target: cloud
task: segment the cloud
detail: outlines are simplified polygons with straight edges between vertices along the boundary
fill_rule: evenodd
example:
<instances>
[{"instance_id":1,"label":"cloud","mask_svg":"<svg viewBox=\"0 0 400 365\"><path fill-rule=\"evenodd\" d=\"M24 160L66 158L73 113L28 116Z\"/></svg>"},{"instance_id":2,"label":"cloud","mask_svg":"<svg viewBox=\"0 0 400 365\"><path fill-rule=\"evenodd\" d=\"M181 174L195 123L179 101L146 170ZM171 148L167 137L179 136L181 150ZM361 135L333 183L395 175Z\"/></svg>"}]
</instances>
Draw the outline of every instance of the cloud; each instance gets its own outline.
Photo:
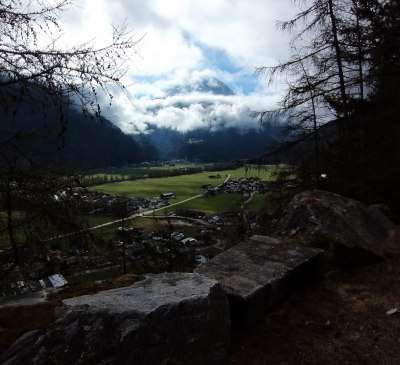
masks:
<instances>
[{"instance_id":1,"label":"cloud","mask_svg":"<svg viewBox=\"0 0 400 365\"><path fill-rule=\"evenodd\" d=\"M216 0L211 1L185 0L83 0L75 10L67 14L66 18L68 25L67 32L68 37L75 40L82 38L82 33L87 38L108 39L112 23L120 24L127 21L138 36L146 34L138 49L141 58L134 57L133 62L132 74L141 75L158 75L180 68L197 69L207 66L208 50L213 49L225 54L225 58L236 66L252 72L258 66L274 64L286 54L288 37L276 30L276 20L288 19L295 14L296 9L290 1L274 0ZM215 66L218 67L219 59L214 59Z\"/></svg>"},{"instance_id":2,"label":"cloud","mask_svg":"<svg viewBox=\"0 0 400 365\"><path fill-rule=\"evenodd\" d=\"M196 0L167 0L154 0L150 2L153 10L183 31L191 35L198 41L215 48L222 49L239 65L246 68L264 65L267 61L275 61L287 53L287 37L276 31L276 20L286 19L295 14L295 9L289 1L273 0L236 0L233 4L232 0L219 0L204 2L200 2Z\"/></svg>"},{"instance_id":3,"label":"cloud","mask_svg":"<svg viewBox=\"0 0 400 365\"><path fill-rule=\"evenodd\" d=\"M276 103L278 97L276 93L255 93L248 95L243 94L225 95L216 95L211 92L197 92L195 86L204 82L211 88L216 86L216 74L211 70L202 70L204 71L176 72L171 79L158 80L154 83L151 91L147 83L136 85L138 93L142 95L134 100L134 111L123 104L122 99L117 99L115 108L105 112L106 116L117 122L116 124L126 133L148 132L153 125L170 128L182 132L186 132L196 128L208 128L212 130L217 130L223 127L236 127L241 129L258 128L257 121L250 117L250 113L255 110L266 110ZM171 90L178 90L178 94L171 94ZM119 115L112 114L113 110L118 110ZM145 92L141 91L141 87L145 89Z\"/></svg>"},{"instance_id":4,"label":"cloud","mask_svg":"<svg viewBox=\"0 0 400 365\"><path fill-rule=\"evenodd\" d=\"M290 1L274 0L217 0L210 1L185 0L82 0L74 10L65 15L66 23L65 33L67 41L72 44L84 34L86 39L96 37L100 44L110 39L112 23L129 23L137 37L145 36L132 55L131 67L124 81L134 99L134 107L116 90L113 108L103 113L126 132L148 130L150 124L169 127L183 132L201 126L221 127L221 125L246 127L257 123L248 116L251 110L272 109L280 97L280 86L267 87L265 81L255 76L254 71L256 66L273 65L283 58L287 52L288 37L276 31L276 20L291 18L297 10ZM196 83L219 78L236 93L231 96L221 96L196 92ZM181 89L183 85L189 86L186 94L171 95L167 92L174 88Z\"/></svg>"}]
</instances>

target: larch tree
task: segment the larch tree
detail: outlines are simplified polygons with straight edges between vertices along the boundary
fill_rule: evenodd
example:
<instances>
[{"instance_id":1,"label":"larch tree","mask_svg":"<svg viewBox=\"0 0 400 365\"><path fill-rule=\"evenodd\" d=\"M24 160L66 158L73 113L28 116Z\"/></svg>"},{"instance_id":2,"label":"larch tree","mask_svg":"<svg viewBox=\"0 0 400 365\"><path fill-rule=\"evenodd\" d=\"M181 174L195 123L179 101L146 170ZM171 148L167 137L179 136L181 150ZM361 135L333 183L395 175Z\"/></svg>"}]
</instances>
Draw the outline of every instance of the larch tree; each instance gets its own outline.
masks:
<instances>
[{"instance_id":1,"label":"larch tree","mask_svg":"<svg viewBox=\"0 0 400 365\"><path fill-rule=\"evenodd\" d=\"M302 8L293 20L278 23L280 29L291 32L291 54L288 60L272 67L262 67L257 71L267 75L268 81L286 79L283 98L276 111L254 113L262 121L277 115L284 116L291 128L300 131L291 135L287 146L295 151L293 166L298 168L305 147L311 150L313 144L310 136L314 135L319 147L314 149L320 168L327 176L326 188L370 202L382 200L393 205L389 196L398 196L395 187L400 178L394 167L399 158L397 143L400 129L395 120L398 113L398 106L400 63L400 3L395 0L312 0L308 1L293 1ZM313 122L315 128L310 134L307 126Z\"/></svg>"},{"instance_id":2,"label":"larch tree","mask_svg":"<svg viewBox=\"0 0 400 365\"><path fill-rule=\"evenodd\" d=\"M315 162L314 179L318 186L320 172L318 128L333 119L340 119L338 126L339 137L343 138L347 127L347 121L350 111L350 102L355 96L354 89L358 86L360 91L357 97L363 97L363 69L359 62L362 56L354 57L354 49L362 53L361 45L362 41L360 33L354 44L349 45L349 27L357 23L358 16L356 0L315 0L310 2L306 1L292 1L302 8L293 20L278 22L279 29L292 33L291 45L291 53L288 61L282 62L276 66L259 68L258 72L266 75L270 83L277 78L286 80L284 95L278 109L272 112L254 113L262 121L276 115L280 114L289 121L290 131L297 129L300 133L292 134L289 138L303 140L306 135L313 135L314 143L314 158Z\"/></svg>"}]
</instances>

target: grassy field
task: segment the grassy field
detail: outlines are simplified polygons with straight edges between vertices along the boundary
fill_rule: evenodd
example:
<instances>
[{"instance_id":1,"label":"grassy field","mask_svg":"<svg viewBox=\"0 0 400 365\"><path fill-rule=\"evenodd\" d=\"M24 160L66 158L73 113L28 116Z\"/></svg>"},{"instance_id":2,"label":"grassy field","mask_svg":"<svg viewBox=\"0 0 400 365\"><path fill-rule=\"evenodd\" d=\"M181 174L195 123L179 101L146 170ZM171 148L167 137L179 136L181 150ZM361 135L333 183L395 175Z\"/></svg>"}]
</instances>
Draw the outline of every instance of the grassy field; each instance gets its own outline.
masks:
<instances>
[{"instance_id":1,"label":"grassy field","mask_svg":"<svg viewBox=\"0 0 400 365\"><path fill-rule=\"evenodd\" d=\"M161 194L167 192L173 192L175 195L175 199L171 199L171 203L178 202L194 196L203 192L202 185L209 184L215 186L223 182L228 173L234 178L251 177L258 177L263 180L267 180L271 177L269 169L265 168L260 169L254 168L241 168L236 170L229 170L218 172L208 172L164 178L145 179L132 181L126 181L115 183L110 183L92 187L92 190L104 192L113 195L120 195L144 197L148 198L157 197ZM179 209L192 209L205 212L207 214L222 214L230 212L238 211L243 202L243 198L241 194L220 194L216 196L208 198L198 198L174 207L168 208L157 212L157 215L165 215L172 211ZM256 194L246 208L251 211L260 214L264 213L266 209L265 193L260 195ZM7 234L5 230L5 213L0 211L0 230L4 230L0 235L0 248L9 247L9 242ZM105 216L87 216L89 226L94 226L111 221L113 218ZM99 235L106 237L110 236L114 233L116 225L101 228ZM24 241L25 237L24 233L21 229L17 229L17 238L18 242ZM208 176L220 174L221 178L212 179ZM174 168L181 168L189 165L178 165ZM17 220L21 217L17 211L15 218ZM143 221L142 224L154 224L147 221ZM156 168L171 168L168 166ZM140 170L147 170L143 168Z\"/></svg>"},{"instance_id":2,"label":"grassy field","mask_svg":"<svg viewBox=\"0 0 400 365\"><path fill-rule=\"evenodd\" d=\"M164 178L145 179L133 181L126 181L95 186L90 189L114 195L135 196L149 198L157 197L161 194L167 192L171 192L175 194L175 198L170 200L171 203L176 203L204 192L201 186L207 184L216 186L223 182L228 174L235 178L254 177L258 177L262 180L267 180L271 179L272 168L265 167L261 168L243 167L239 169L216 172L208 172ZM240 206L243 202L243 198L241 194L220 194L216 196L208 198L198 198L182 204L177 207L167 208L157 213L159 215L164 215L171 211L178 209L195 209L210 214L220 214L239 210ZM257 194L249 204L248 208L253 211L259 213L265 211L265 196L258 196ZM210 179L209 175L218 175L222 177Z\"/></svg>"},{"instance_id":3,"label":"grassy field","mask_svg":"<svg viewBox=\"0 0 400 365\"><path fill-rule=\"evenodd\" d=\"M211 179L207 177L212 174L207 172L190 175L186 175L163 178L156 178L131 181L126 181L101 185L92 187L91 190L102 192L117 196L119 195L143 197L148 198L157 197L161 194L167 192L173 192L175 195L175 199L171 199L171 203L181 201L188 198L203 192L202 185L209 184L215 186L224 181L224 175L219 179Z\"/></svg>"},{"instance_id":4,"label":"grassy field","mask_svg":"<svg viewBox=\"0 0 400 365\"><path fill-rule=\"evenodd\" d=\"M240 208L240 206L243 202L243 198L241 194L220 194L209 198L202 198L202 197L183 203L180 205L175 207L167 208L159 212L162 214L168 214L168 212L177 210L178 209L191 209L203 212L207 214L221 214L225 213L238 211Z\"/></svg>"},{"instance_id":5,"label":"grassy field","mask_svg":"<svg viewBox=\"0 0 400 365\"><path fill-rule=\"evenodd\" d=\"M267 192L262 194L255 194L250 202L246 205L246 209L254 213L259 214L265 214L267 210L268 206L268 196Z\"/></svg>"},{"instance_id":6,"label":"grassy field","mask_svg":"<svg viewBox=\"0 0 400 365\"><path fill-rule=\"evenodd\" d=\"M127 178L131 176L137 178L144 178L152 172L163 171L171 171L189 168L201 167L206 165L198 164L192 164L189 163L185 164L177 164L174 166L164 166L142 167L134 167L112 168L97 171L89 176L95 177L102 176L122 178ZM254 165L248 165L248 166L233 170L227 170L222 173L230 173L237 178L249 176L259 177L263 180L269 180L271 171L276 167L266 165L261 167ZM219 172L208 172L208 174L216 174Z\"/></svg>"},{"instance_id":7,"label":"grassy field","mask_svg":"<svg viewBox=\"0 0 400 365\"><path fill-rule=\"evenodd\" d=\"M223 174L229 174L233 177L238 179L240 178L257 177L264 181L267 181L271 179L271 176L273 172L276 168L275 166L271 166L265 165L267 166L256 167L258 166L253 166L243 167L238 169L232 170L227 170L220 172L221 176Z\"/></svg>"},{"instance_id":8,"label":"grassy field","mask_svg":"<svg viewBox=\"0 0 400 365\"><path fill-rule=\"evenodd\" d=\"M235 178L254 177L258 177L262 180L270 180L272 168L245 168L243 167L235 170L228 170L217 172L206 172L189 175L176 176L172 177L160 178L144 179L136 181L126 181L95 186L90 189L114 195L119 195L136 196L149 198L157 196L165 192L173 192L176 197L175 202L180 201L202 192L201 185L208 184L215 186L220 184L228 174ZM222 178L214 179L210 179L209 176L219 174Z\"/></svg>"}]
</instances>

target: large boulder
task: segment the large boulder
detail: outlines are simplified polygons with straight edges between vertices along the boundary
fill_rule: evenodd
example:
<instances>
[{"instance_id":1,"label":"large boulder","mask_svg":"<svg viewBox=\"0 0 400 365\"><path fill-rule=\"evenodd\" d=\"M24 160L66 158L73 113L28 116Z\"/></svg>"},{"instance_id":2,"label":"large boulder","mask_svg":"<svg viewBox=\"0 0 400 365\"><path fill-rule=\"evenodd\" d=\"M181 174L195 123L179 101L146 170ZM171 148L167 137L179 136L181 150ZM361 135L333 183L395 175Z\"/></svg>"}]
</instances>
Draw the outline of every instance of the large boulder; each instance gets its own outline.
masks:
<instances>
[{"instance_id":1,"label":"large boulder","mask_svg":"<svg viewBox=\"0 0 400 365\"><path fill-rule=\"evenodd\" d=\"M28 332L0 357L0 363L5 364L153 364L225 364L230 337L229 309L225 295L217 282L198 274L170 273L172 274L149 275L146 279L131 286L65 300L58 321L46 332L36 331Z\"/></svg>"},{"instance_id":2,"label":"large boulder","mask_svg":"<svg viewBox=\"0 0 400 365\"><path fill-rule=\"evenodd\" d=\"M248 240L241 243L216 256L211 260L197 268L197 272L219 281L228 298L231 311L232 326L242 328L250 328L256 326L261 318L272 308L281 302L284 297L294 290L303 286L319 276L321 257L324 251L314 248L295 245L291 243L282 242L274 238L266 236L253 236Z\"/></svg>"},{"instance_id":3,"label":"large boulder","mask_svg":"<svg viewBox=\"0 0 400 365\"><path fill-rule=\"evenodd\" d=\"M358 201L325 191L314 190L302 192L293 198L285 214L278 223L277 227L279 234L292 238L297 242L302 242L326 249L332 253L332 257L339 263L344 263L373 258L384 258L384 243L396 226L384 215L378 210L367 206Z\"/></svg>"}]
</instances>

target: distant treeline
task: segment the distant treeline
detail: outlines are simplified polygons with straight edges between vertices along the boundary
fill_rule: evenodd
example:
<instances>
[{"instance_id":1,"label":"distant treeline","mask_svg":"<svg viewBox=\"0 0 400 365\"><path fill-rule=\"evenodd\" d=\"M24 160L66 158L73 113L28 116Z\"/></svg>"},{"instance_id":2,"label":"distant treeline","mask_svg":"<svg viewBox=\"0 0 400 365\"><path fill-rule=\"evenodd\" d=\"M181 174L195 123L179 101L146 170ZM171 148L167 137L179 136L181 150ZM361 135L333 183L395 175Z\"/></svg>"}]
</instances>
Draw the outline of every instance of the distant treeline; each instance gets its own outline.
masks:
<instances>
[{"instance_id":1,"label":"distant treeline","mask_svg":"<svg viewBox=\"0 0 400 365\"><path fill-rule=\"evenodd\" d=\"M87 186L92 186L131 180L136 180L146 178L156 178L177 176L194 174L206 171L212 172L225 170L236 169L245 165L245 162L241 161L230 162L218 163L202 166L189 167L170 169L157 169L149 170L138 169L138 174L120 175L109 175L107 174L91 176L86 176L81 182L82 185Z\"/></svg>"}]
</instances>

